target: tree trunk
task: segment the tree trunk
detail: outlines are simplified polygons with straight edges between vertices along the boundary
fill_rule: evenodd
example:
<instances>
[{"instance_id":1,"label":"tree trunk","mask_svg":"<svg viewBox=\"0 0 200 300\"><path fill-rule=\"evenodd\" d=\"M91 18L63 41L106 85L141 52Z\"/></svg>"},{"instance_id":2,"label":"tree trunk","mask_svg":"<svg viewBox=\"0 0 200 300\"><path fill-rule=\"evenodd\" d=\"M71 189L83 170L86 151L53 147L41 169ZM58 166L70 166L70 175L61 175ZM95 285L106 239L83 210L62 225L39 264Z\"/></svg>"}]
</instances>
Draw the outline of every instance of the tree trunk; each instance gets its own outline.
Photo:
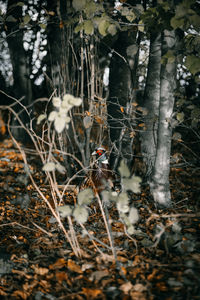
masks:
<instances>
[{"instance_id":1,"label":"tree trunk","mask_svg":"<svg viewBox=\"0 0 200 300\"><path fill-rule=\"evenodd\" d=\"M67 39L67 33L65 32L65 28L63 24L64 18L66 18L66 5L65 1L59 0L60 1L54 0L47 0L47 10L53 12L49 17L47 28L48 52L47 74L50 80L48 86L50 86L51 93L55 88L57 96L61 96L67 92L71 92L70 90L70 86L68 69L69 55L68 51L69 47Z\"/></svg>"},{"instance_id":2,"label":"tree trunk","mask_svg":"<svg viewBox=\"0 0 200 300\"><path fill-rule=\"evenodd\" d=\"M174 102L174 92L176 84L176 55L175 51L176 43L176 38L175 31L164 30L162 41L162 58L169 51L174 54L167 59L167 63L162 63L161 70L160 98L158 131L157 146L156 156L152 179L150 187L155 202L158 207L167 207L171 206L171 196L169 183L170 161L171 143L172 129L170 123L172 117Z\"/></svg>"},{"instance_id":3,"label":"tree trunk","mask_svg":"<svg viewBox=\"0 0 200 300\"><path fill-rule=\"evenodd\" d=\"M13 92L14 96L19 100L20 98L25 97L22 102L24 106L30 105L32 101L32 86L30 78L30 70L29 59L28 55L23 46L23 29L20 29L19 26L22 16L22 7L16 4L19 2L16 0L8 0L7 9L7 23L6 21L7 29L7 38L13 70L13 77L14 81ZM15 138L22 141L26 139L24 130L18 126L18 122L14 119L12 123L12 127L11 131ZM16 105L15 110L17 111L18 115L26 126L30 121L30 116L20 105ZM9 21L9 16L15 18L17 22Z\"/></svg>"},{"instance_id":4,"label":"tree trunk","mask_svg":"<svg viewBox=\"0 0 200 300\"><path fill-rule=\"evenodd\" d=\"M144 107L147 113L144 117L145 127L144 131L142 131L140 135L141 139L141 149L144 161L146 165L146 179L148 182L151 178L156 156L157 140L158 118L159 114L160 92L160 80L161 58L161 34L160 33L156 34L151 34L150 43L150 48L148 68L147 79L145 88L144 99Z\"/></svg>"},{"instance_id":5,"label":"tree trunk","mask_svg":"<svg viewBox=\"0 0 200 300\"><path fill-rule=\"evenodd\" d=\"M109 84L109 88L110 94L109 93L108 112L108 122L110 129L110 136L111 142L115 145L115 149L119 152L117 156L111 154L111 164L114 169L117 167L119 158L124 158L128 164L132 158L132 145L130 142L130 133L131 129L130 118L131 100L132 102L133 88L134 84L132 80L132 75L136 67L137 67L135 63L138 50L138 46L136 43L136 34L132 32L129 35L129 32L120 32L117 40L113 48L114 48L110 66Z\"/></svg>"}]
</instances>

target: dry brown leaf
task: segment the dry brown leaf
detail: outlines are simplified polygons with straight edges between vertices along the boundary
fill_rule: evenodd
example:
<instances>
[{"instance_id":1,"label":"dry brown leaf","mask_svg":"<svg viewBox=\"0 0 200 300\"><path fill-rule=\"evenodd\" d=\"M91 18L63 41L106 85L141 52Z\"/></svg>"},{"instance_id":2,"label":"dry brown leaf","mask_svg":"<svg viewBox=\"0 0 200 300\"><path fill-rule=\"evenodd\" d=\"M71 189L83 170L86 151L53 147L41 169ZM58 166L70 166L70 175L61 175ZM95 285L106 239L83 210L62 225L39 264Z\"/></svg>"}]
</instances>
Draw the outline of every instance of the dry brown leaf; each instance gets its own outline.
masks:
<instances>
[{"instance_id":1,"label":"dry brown leaf","mask_svg":"<svg viewBox=\"0 0 200 300\"><path fill-rule=\"evenodd\" d=\"M19 298L25 300L28 298L28 294L23 291L19 290L17 290L13 292L11 296L15 299L20 299L17 297L21 297Z\"/></svg>"},{"instance_id":2,"label":"dry brown leaf","mask_svg":"<svg viewBox=\"0 0 200 300\"><path fill-rule=\"evenodd\" d=\"M67 262L67 266L70 270L80 274L84 273L83 272L80 266L76 264L73 260L69 259Z\"/></svg>"},{"instance_id":3,"label":"dry brown leaf","mask_svg":"<svg viewBox=\"0 0 200 300\"><path fill-rule=\"evenodd\" d=\"M131 300L147 300L147 297L145 296L146 295L140 292L134 291L132 291L130 292Z\"/></svg>"},{"instance_id":4,"label":"dry brown leaf","mask_svg":"<svg viewBox=\"0 0 200 300\"><path fill-rule=\"evenodd\" d=\"M44 275L48 273L49 271L49 269L47 268L38 267L37 265L33 265L32 268L33 268L35 273L39 275Z\"/></svg>"},{"instance_id":5,"label":"dry brown leaf","mask_svg":"<svg viewBox=\"0 0 200 300\"><path fill-rule=\"evenodd\" d=\"M91 274L90 279L93 281L97 281L97 282L99 281L104 277L108 276L110 274L108 270L104 270L100 271L96 271Z\"/></svg>"},{"instance_id":6,"label":"dry brown leaf","mask_svg":"<svg viewBox=\"0 0 200 300\"><path fill-rule=\"evenodd\" d=\"M57 280L60 284L64 281L66 281L68 285L70 285L71 287L72 284L69 278L67 273L65 272L56 272L56 278Z\"/></svg>"},{"instance_id":7,"label":"dry brown leaf","mask_svg":"<svg viewBox=\"0 0 200 300\"><path fill-rule=\"evenodd\" d=\"M98 289L82 288L83 293L86 297L88 300L93 299L94 299L98 296L102 294L102 291L99 289Z\"/></svg>"},{"instance_id":8,"label":"dry brown leaf","mask_svg":"<svg viewBox=\"0 0 200 300\"><path fill-rule=\"evenodd\" d=\"M139 283L138 283L134 285L133 288L135 291L139 292L143 292L147 290L146 286L143 285Z\"/></svg>"},{"instance_id":9,"label":"dry brown leaf","mask_svg":"<svg viewBox=\"0 0 200 300\"><path fill-rule=\"evenodd\" d=\"M127 282L125 283L120 286L120 290L123 291L124 294L128 294L133 287L134 286L130 283L132 282Z\"/></svg>"},{"instance_id":10,"label":"dry brown leaf","mask_svg":"<svg viewBox=\"0 0 200 300\"><path fill-rule=\"evenodd\" d=\"M67 263L64 258L59 258L61 259L58 259L55 263L50 265L49 268L55 270L56 269L60 269L67 265Z\"/></svg>"}]
</instances>

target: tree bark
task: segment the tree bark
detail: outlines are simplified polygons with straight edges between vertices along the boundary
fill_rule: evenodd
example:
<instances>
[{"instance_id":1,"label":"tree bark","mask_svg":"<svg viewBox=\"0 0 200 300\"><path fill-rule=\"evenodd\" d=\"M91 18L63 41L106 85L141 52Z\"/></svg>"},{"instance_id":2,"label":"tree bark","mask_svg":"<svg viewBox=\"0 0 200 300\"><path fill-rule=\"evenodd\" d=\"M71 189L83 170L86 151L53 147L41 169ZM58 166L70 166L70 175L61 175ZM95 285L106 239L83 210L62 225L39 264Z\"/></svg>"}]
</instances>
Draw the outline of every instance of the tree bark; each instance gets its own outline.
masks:
<instances>
[{"instance_id":1,"label":"tree bark","mask_svg":"<svg viewBox=\"0 0 200 300\"><path fill-rule=\"evenodd\" d=\"M135 64L137 53L136 34L132 32L130 35L129 32L120 32L117 40L113 48L113 53L110 66L109 83L109 87L110 95L109 93L108 112L108 122L110 129L110 138L112 143L115 144L115 149L119 150L117 157L115 154L111 155L111 164L114 169L117 167L119 158L124 158L128 164L132 158L132 145L130 141L130 131L131 127L130 120L130 104L132 100L134 82L132 80L132 75L134 71L137 66ZM132 45L134 50L132 54L130 50Z\"/></svg>"},{"instance_id":2,"label":"tree bark","mask_svg":"<svg viewBox=\"0 0 200 300\"><path fill-rule=\"evenodd\" d=\"M67 10L65 1L59 0L60 1L54 0L47 0L47 10L52 12L55 14L50 15L47 27L48 52L47 74L50 79L50 89L51 93L55 88L57 96L61 96L67 92L70 93L70 86L68 69L69 57L69 45L66 43L68 42L66 38L67 34L65 31L65 28L63 24L64 18L66 18L66 10Z\"/></svg>"},{"instance_id":3,"label":"tree bark","mask_svg":"<svg viewBox=\"0 0 200 300\"><path fill-rule=\"evenodd\" d=\"M145 88L144 99L144 106L146 113L144 116L145 127L144 131L142 131L140 135L141 139L141 149L144 161L146 165L146 179L147 181L151 180L152 171L155 163L157 143L158 116L159 116L160 91L160 81L161 59L161 33L153 34L152 32L150 40L150 48L148 68L147 79Z\"/></svg>"},{"instance_id":4,"label":"tree bark","mask_svg":"<svg viewBox=\"0 0 200 300\"><path fill-rule=\"evenodd\" d=\"M169 181L170 163L171 141L172 133L172 129L170 123L172 117L174 102L174 92L176 85L176 35L174 30L172 31L164 30L163 34L162 43L162 58L169 50L174 54L168 59L166 64L162 63L161 70L160 98L158 131L157 146L155 163L153 171L153 174L150 186L153 197L155 202L158 207L171 207L171 197Z\"/></svg>"},{"instance_id":5,"label":"tree bark","mask_svg":"<svg viewBox=\"0 0 200 300\"><path fill-rule=\"evenodd\" d=\"M8 21L6 22L7 30L7 39L13 70L13 80L14 78L13 95L18 99L24 97L22 102L24 106L28 106L32 101L32 86L30 76L30 71L29 58L23 46L23 29L19 28L20 21L22 17L22 7L16 4L19 2L16 0L8 0L7 9L7 17ZM18 122L13 119L11 131L15 138L22 141L26 139L24 130L18 126ZM18 113L19 116L25 125L29 124L30 119L30 115L19 105L15 105L15 109ZM15 18L17 22L9 22L9 16Z\"/></svg>"}]
</instances>

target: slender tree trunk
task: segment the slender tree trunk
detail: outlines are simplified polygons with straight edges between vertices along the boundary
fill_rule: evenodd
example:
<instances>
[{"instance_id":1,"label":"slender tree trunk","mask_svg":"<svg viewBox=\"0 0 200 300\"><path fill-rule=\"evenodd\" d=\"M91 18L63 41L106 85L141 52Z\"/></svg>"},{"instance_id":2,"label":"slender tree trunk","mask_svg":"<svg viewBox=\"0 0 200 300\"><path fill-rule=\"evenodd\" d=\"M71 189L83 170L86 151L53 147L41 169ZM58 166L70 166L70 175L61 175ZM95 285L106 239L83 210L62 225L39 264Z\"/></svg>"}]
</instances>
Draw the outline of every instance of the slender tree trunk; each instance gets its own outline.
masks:
<instances>
[{"instance_id":1,"label":"slender tree trunk","mask_svg":"<svg viewBox=\"0 0 200 300\"><path fill-rule=\"evenodd\" d=\"M111 141L115 146L118 151L118 155L111 155L111 164L114 169L117 167L118 161L120 157L125 159L128 164L132 158L132 145L130 141L130 131L131 126L130 121L130 104L132 100L134 82L133 84L132 79L132 75L136 67L135 63L138 49L136 42L136 35L132 33L126 32L120 32L118 39L113 47L114 48L113 55L111 61L110 67L109 84L109 90L110 90L108 106L108 121L110 128L110 135Z\"/></svg>"},{"instance_id":2,"label":"slender tree trunk","mask_svg":"<svg viewBox=\"0 0 200 300\"><path fill-rule=\"evenodd\" d=\"M20 21L22 17L22 7L16 4L19 2L16 0L8 0L7 9L7 18L8 20L6 24L7 26L7 40L9 48L11 61L12 62L14 83L13 90L14 97L18 99L24 97L22 104L27 107L32 101L32 86L30 78L30 70L29 59L28 55L23 46L23 30L19 28ZM12 132L17 139L21 140L25 140L25 131L19 127L17 122L13 119L12 126ZM16 105L15 108L25 125L30 122L30 117L20 105ZM9 22L9 16L16 18L16 22Z\"/></svg>"},{"instance_id":3,"label":"slender tree trunk","mask_svg":"<svg viewBox=\"0 0 200 300\"><path fill-rule=\"evenodd\" d=\"M163 63L161 67L161 73L160 96L159 117L158 130L157 147L156 156L152 179L150 187L156 204L159 207L167 207L171 206L171 196L169 183L170 161L171 143L172 129L170 123L172 117L174 102L174 92L176 84L176 38L175 31L164 30L162 41L162 57L169 51L174 54L168 60L167 58L167 63Z\"/></svg>"},{"instance_id":4,"label":"slender tree trunk","mask_svg":"<svg viewBox=\"0 0 200 300\"><path fill-rule=\"evenodd\" d=\"M65 1L59 0L47 0L47 10L52 12L55 14L50 15L47 27L48 51L48 65L47 74L50 80L49 83L51 93L55 88L57 96L60 96L67 92L70 92L69 88L70 84L69 83L68 64L69 60L68 53L68 46L69 48L68 42L66 38L68 34L65 32L65 28L63 24L63 19L65 16L63 10L67 10Z\"/></svg>"},{"instance_id":5,"label":"slender tree trunk","mask_svg":"<svg viewBox=\"0 0 200 300\"><path fill-rule=\"evenodd\" d=\"M149 181L151 178L156 156L157 140L158 118L159 114L160 92L160 81L161 59L161 34L159 33L157 34L151 34L150 44L150 48L147 79L145 88L144 99L144 107L146 111L146 115L144 116L145 128L141 133L141 149L144 161L146 165L147 170L146 175L146 179Z\"/></svg>"}]
</instances>

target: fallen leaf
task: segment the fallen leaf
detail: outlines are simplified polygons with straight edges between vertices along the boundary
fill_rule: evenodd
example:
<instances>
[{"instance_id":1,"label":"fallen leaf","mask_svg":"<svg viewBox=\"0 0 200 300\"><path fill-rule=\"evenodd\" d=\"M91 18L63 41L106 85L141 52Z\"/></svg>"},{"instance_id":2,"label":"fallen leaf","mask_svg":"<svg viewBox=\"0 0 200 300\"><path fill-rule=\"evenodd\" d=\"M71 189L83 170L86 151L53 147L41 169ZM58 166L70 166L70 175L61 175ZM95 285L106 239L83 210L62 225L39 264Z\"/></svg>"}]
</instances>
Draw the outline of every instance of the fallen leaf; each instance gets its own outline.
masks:
<instances>
[{"instance_id":1,"label":"fallen leaf","mask_svg":"<svg viewBox=\"0 0 200 300\"><path fill-rule=\"evenodd\" d=\"M127 282L125 283L120 286L120 290L124 292L126 294L130 293L128 292L133 288L133 284L132 286L131 282Z\"/></svg>"},{"instance_id":2,"label":"fallen leaf","mask_svg":"<svg viewBox=\"0 0 200 300\"><path fill-rule=\"evenodd\" d=\"M66 266L67 264L67 263L64 258L59 258L61 259L58 259L55 263L50 265L49 268L55 270L56 269L60 269Z\"/></svg>"},{"instance_id":3,"label":"fallen leaf","mask_svg":"<svg viewBox=\"0 0 200 300\"><path fill-rule=\"evenodd\" d=\"M102 278L107 276L109 275L109 271L107 270L103 270L101 271L96 271L91 274L90 279L93 281L97 281L97 282L101 280Z\"/></svg>"},{"instance_id":4,"label":"fallen leaf","mask_svg":"<svg viewBox=\"0 0 200 300\"><path fill-rule=\"evenodd\" d=\"M80 274L83 273L83 272L80 266L76 264L73 260L69 259L67 263L67 267L72 271Z\"/></svg>"},{"instance_id":5,"label":"fallen leaf","mask_svg":"<svg viewBox=\"0 0 200 300\"><path fill-rule=\"evenodd\" d=\"M93 299L95 299L97 296L102 295L102 291L99 289L98 289L82 288L82 291L84 295L85 295L88 300Z\"/></svg>"}]
</instances>

